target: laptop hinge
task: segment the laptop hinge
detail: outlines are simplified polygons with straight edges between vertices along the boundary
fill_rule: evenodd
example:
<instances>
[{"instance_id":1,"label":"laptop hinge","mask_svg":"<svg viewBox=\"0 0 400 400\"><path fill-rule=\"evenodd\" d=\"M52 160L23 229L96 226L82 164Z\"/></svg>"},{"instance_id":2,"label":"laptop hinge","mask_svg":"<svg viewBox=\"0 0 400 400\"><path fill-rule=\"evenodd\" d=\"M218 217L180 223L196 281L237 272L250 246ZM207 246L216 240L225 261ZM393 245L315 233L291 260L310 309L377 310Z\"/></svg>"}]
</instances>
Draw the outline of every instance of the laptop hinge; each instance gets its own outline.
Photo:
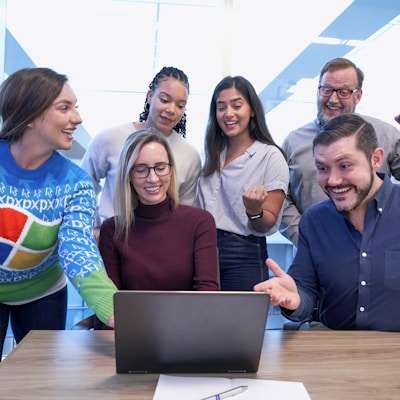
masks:
<instances>
[{"instance_id":1,"label":"laptop hinge","mask_svg":"<svg viewBox=\"0 0 400 400\"><path fill-rule=\"evenodd\" d=\"M133 371L129 370L128 373L131 374L146 374L149 372L147 371Z\"/></svg>"}]
</instances>

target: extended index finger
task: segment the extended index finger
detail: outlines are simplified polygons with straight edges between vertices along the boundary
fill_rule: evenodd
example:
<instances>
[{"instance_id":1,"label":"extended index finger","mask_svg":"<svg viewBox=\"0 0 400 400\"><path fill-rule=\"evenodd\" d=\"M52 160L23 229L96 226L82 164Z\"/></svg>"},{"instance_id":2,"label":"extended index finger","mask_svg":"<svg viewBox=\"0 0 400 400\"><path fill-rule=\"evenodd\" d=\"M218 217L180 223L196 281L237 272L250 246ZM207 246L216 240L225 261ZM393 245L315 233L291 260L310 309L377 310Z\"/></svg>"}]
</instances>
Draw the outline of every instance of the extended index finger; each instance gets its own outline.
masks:
<instances>
[{"instance_id":1,"label":"extended index finger","mask_svg":"<svg viewBox=\"0 0 400 400\"><path fill-rule=\"evenodd\" d=\"M266 260L266 264L270 271L277 277L279 277L285 275L285 271L280 268L280 267L273 259L269 258Z\"/></svg>"}]
</instances>

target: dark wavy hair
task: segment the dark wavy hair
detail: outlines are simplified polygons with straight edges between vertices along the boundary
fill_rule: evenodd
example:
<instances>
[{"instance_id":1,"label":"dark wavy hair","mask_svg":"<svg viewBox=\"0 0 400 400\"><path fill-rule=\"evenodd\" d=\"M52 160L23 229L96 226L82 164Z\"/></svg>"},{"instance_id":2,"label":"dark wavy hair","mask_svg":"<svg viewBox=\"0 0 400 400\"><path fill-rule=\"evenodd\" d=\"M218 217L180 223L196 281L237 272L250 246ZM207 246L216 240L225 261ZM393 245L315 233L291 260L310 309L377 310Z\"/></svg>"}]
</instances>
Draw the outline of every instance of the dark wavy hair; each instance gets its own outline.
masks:
<instances>
[{"instance_id":1,"label":"dark wavy hair","mask_svg":"<svg viewBox=\"0 0 400 400\"><path fill-rule=\"evenodd\" d=\"M266 123L264 110L261 101L252 84L245 78L241 76L227 76L218 83L214 90L211 101L209 111L209 117L206 131L204 148L205 152L205 161L202 173L205 176L210 175L216 171L221 169L220 160L220 154L227 145L228 141L228 137L223 132L217 121L216 115L217 107L217 100L221 91L232 88L236 88L245 98L254 114L250 119L249 126L250 137L255 140L271 145L275 146L284 154L281 148L275 142L271 135Z\"/></svg>"},{"instance_id":2,"label":"dark wavy hair","mask_svg":"<svg viewBox=\"0 0 400 400\"><path fill-rule=\"evenodd\" d=\"M171 67L163 67L154 77L152 81L149 85L149 89L153 91L159 86L161 80L171 77L183 82L189 92L190 91L188 78L184 72L177 68L169 66ZM177 132L184 137L186 137L186 112L184 112L181 119L173 129ZM139 115L139 121L142 122L146 121L149 115L150 105L147 100L147 94L144 104L144 110Z\"/></svg>"},{"instance_id":3,"label":"dark wavy hair","mask_svg":"<svg viewBox=\"0 0 400 400\"><path fill-rule=\"evenodd\" d=\"M0 132L0 139L4 139L10 142L16 142L21 139L26 129L28 124L41 115L50 107L61 92L64 85L68 80L67 76L58 73L48 68L25 68L17 71L10 75L0 86L0 114L2 125Z\"/></svg>"}]
</instances>

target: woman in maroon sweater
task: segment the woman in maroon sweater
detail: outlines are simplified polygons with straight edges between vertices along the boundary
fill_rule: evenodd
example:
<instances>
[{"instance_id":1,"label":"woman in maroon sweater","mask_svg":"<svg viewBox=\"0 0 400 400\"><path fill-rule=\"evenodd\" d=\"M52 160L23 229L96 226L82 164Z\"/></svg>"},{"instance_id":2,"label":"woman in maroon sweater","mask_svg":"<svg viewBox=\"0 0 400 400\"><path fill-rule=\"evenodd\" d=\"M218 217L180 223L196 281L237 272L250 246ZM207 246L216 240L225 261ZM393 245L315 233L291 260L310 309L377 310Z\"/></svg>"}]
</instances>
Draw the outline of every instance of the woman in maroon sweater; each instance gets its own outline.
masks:
<instances>
[{"instance_id":1,"label":"woman in maroon sweater","mask_svg":"<svg viewBox=\"0 0 400 400\"><path fill-rule=\"evenodd\" d=\"M108 274L120 290L219 290L218 275L216 230L215 221L210 213L202 209L179 204L173 158L170 148L163 135L153 129L143 129L129 136L122 150L117 171L114 206L116 215L103 223L100 232L99 246Z\"/></svg>"}]
</instances>

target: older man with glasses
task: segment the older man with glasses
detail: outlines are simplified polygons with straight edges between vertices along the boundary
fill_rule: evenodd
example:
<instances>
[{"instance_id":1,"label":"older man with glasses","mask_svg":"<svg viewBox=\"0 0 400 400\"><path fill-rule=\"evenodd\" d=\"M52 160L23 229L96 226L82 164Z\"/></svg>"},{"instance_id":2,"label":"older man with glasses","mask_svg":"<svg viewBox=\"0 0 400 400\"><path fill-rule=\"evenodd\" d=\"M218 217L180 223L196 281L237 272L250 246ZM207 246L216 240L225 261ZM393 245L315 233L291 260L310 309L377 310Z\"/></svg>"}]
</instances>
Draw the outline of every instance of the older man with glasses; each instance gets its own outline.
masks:
<instances>
[{"instance_id":1,"label":"older man with glasses","mask_svg":"<svg viewBox=\"0 0 400 400\"><path fill-rule=\"evenodd\" d=\"M284 140L282 147L286 153L290 172L290 182L288 194L285 201L281 224L280 232L297 246L298 242L298 226L301 216L308 207L317 202L326 199L326 195L317 183L315 165L313 160L312 147L313 140L322 126L337 116L345 114L353 114L362 96L362 87L364 76L363 72L350 60L343 58L335 58L325 64L320 73L319 83L317 95L317 119L291 132ZM384 149L384 159L380 171L388 174L400 181L400 131L390 124L375 118L362 115L364 119L372 124L377 134L379 146Z\"/></svg>"}]
</instances>

